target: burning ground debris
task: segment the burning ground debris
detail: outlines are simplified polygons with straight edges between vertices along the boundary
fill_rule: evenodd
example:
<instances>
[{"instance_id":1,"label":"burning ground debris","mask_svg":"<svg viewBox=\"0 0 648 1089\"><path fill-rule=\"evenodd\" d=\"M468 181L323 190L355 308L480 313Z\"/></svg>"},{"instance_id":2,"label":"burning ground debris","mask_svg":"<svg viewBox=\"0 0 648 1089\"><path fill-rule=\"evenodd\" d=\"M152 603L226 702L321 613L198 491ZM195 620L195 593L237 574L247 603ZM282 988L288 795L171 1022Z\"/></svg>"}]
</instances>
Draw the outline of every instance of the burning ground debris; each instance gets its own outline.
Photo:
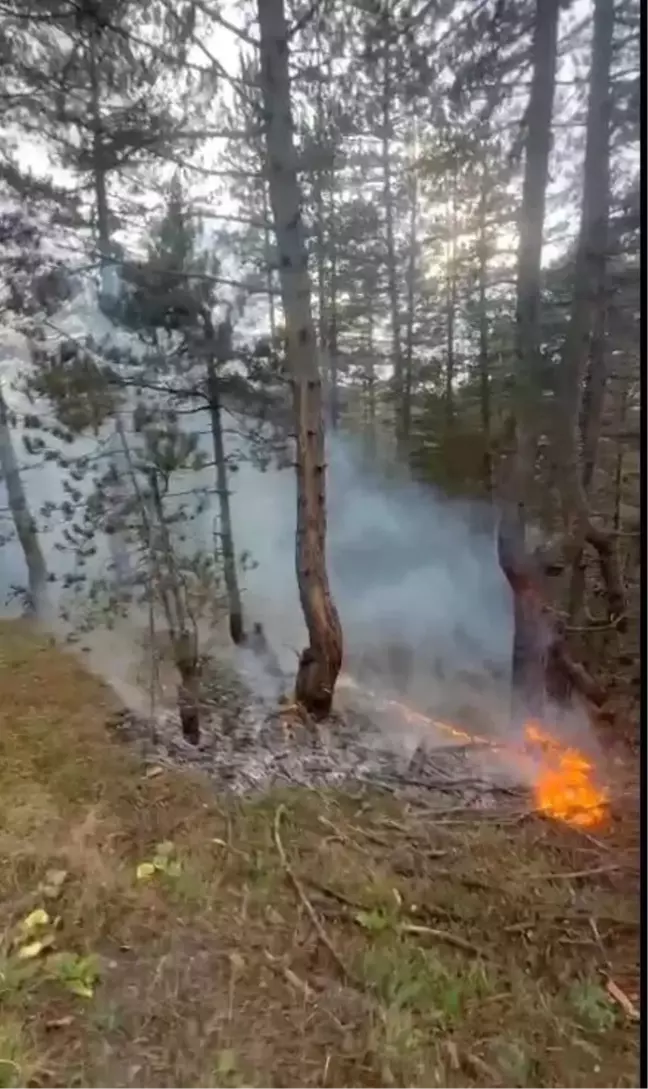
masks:
<instances>
[{"instance_id":1,"label":"burning ground debris","mask_svg":"<svg viewBox=\"0 0 648 1089\"><path fill-rule=\"evenodd\" d=\"M151 719L123 710L109 723L124 735L139 742L148 761L157 764L173 763L200 768L220 787L239 794L262 791L277 785L336 787L355 782L371 783L396 791L438 791L456 796L476 806L492 805L498 795L527 794L531 806L556 819L587 828L605 821L609 802L609 788L598 783L594 763L575 747L562 742L536 722L525 723L519 744L501 742L429 716L400 701L381 696L343 675L342 686L363 697L323 723L314 724L282 695L280 702L254 694L243 673L221 662L212 662L206 673L204 692L204 727L202 744L196 749L181 739L175 713L161 710ZM287 682L277 690L288 691ZM254 691L259 687L255 676Z\"/></svg>"}]
</instances>

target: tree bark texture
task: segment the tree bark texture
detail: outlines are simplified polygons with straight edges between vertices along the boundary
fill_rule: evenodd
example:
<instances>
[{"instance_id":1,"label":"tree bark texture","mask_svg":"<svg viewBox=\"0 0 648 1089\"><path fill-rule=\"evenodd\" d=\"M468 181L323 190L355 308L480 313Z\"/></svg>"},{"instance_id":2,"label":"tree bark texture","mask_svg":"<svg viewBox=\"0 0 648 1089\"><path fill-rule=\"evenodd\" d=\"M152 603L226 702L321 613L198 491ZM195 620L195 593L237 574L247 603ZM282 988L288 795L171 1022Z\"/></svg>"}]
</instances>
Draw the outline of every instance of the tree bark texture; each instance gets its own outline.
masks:
<instances>
[{"instance_id":1,"label":"tree bark texture","mask_svg":"<svg viewBox=\"0 0 648 1089\"><path fill-rule=\"evenodd\" d=\"M593 522L590 515L588 494L595 463L606 382L605 330L606 326L606 272L610 195L610 134L611 100L610 76L613 48L614 0L595 0L591 68L587 116L583 192L571 314L563 352L561 402L563 412L561 434L563 453L562 494L566 533L566 558L573 568L572 610L582 594L579 585L584 545L589 544L598 552L601 574L607 591L609 620L614 621L625 613L625 590L614 538ZM585 414L583 410L583 386L586 390Z\"/></svg>"},{"instance_id":2,"label":"tree bark texture","mask_svg":"<svg viewBox=\"0 0 648 1089\"><path fill-rule=\"evenodd\" d=\"M546 697L544 639L536 595L530 595L523 589L528 581L526 546L526 502L533 479L536 451L533 418L540 359L541 264L557 54L559 0L537 0L532 50L532 78L528 109L522 201L520 210L515 337L514 424L513 447L505 466L503 504L498 534L500 564L512 590L514 607L514 633L512 663L513 716L516 720L530 712L541 717Z\"/></svg>"},{"instance_id":3,"label":"tree bark texture","mask_svg":"<svg viewBox=\"0 0 648 1089\"><path fill-rule=\"evenodd\" d=\"M311 307L311 287L301 214L292 121L288 60L288 35L283 0L257 0L261 38L261 70L269 172L270 196L278 248L281 289L286 328L288 366L293 383L296 432L297 516L296 565L300 598L310 642L300 656L294 696L315 719L328 715L342 660L342 629L329 586L326 559L326 474L322 387Z\"/></svg>"}]
</instances>

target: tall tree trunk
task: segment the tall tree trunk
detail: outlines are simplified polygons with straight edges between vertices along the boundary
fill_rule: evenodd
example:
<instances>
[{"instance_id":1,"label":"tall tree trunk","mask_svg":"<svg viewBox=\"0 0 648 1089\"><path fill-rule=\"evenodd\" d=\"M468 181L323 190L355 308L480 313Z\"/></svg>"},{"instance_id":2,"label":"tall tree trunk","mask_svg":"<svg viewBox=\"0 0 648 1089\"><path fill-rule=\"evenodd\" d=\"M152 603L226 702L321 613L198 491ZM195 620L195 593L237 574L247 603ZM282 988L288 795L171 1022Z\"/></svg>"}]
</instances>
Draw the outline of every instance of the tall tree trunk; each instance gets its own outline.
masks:
<instances>
[{"instance_id":1,"label":"tall tree trunk","mask_svg":"<svg viewBox=\"0 0 648 1089\"><path fill-rule=\"evenodd\" d=\"M457 242L457 170L455 162L453 166L450 201L449 228L449 236L446 273L446 323L447 351L445 397L445 414L446 438L451 436L454 425L455 410L454 403L455 356L455 331L457 296L457 273L456 264Z\"/></svg>"},{"instance_id":2,"label":"tall tree trunk","mask_svg":"<svg viewBox=\"0 0 648 1089\"><path fill-rule=\"evenodd\" d=\"M561 475L563 508L566 525L566 557L573 567L577 587L585 542L597 549L603 580L607 588L609 618L614 620L625 613L625 592L614 538L591 521L588 493L595 461L606 380L605 330L606 326L606 270L610 193L610 126L611 104L610 74L613 46L614 0L595 0L590 84L588 104L582 204L579 237L577 246L571 315L563 352L563 387L561 391L563 471ZM585 448L581 460L582 389L587 378L588 399L583 442Z\"/></svg>"},{"instance_id":3,"label":"tall tree trunk","mask_svg":"<svg viewBox=\"0 0 648 1089\"><path fill-rule=\"evenodd\" d=\"M390 39L390 29L387 24L384 29L385 42L383 52L382 121L382 148L383 194L385 217L385 251L392 346L393 388L397 452L403 454L404 442L402 422L402 409L404 384L403 377L403 359L401 341L399 300L394 221L394 205L392 181L392 153L391 149L392 131L392 93Z\"/></svg>"},{"instance_id":4,"label":"tall tree trunk","mask_svg":"<svg viewBox=\"0 0 648 1089\"><path fill-rule=\"evenodd\" d=\"M401 408L401 428L404 444L409 445L411 427L411 405L414 359L414 330L418 245L418 214L419 210L418 175L417 165L415 161L411 168L410 181L410 214L408 248L406 333L402 399ZM413 140L415 151L417 151L417 136L415 127Z\"/></svg>"},{"instance_id":5,"label":"tall tree trunk","mask_svg":"<svg viewBox=\"0 0 648 1089\"><path fill-rule=\"evenodd\" d=\"M332 373L328 355L328 318L326 274L327 270L327 254L325 217L324 182L325 177L324 158L326 153L323 84L324 75L320 25L318 19L316 30L317 61L318 71L316 87L316 115L315 119L318 145L315 151L317 157L314 173L315 239L316 276L318 305L317 316L318 345L320 356L320 370L329 384L327 395L332 427L337 427L337 393L335 380L337 376Z\"/></svg>"},{"instance_id":6,"label":"tall tree trunk","mask_svg":"<svg viewBox=\"0 0 648 1089\"><path fill-rule=\"evenodd\" d=\"M602 296L596 305L590 350L590 356L583 400L580 429L582 446L582 487L584 495L589 498L597 459L602 417L607 381L606 337L607 327L607 302L605 296L605 276L601 282ZM580 626L583 621L587 565L584 547L580 547L574 554L569 595L568 614L571 625Z\"/></svg>"},{"instance_id":7,"label":"tall tree trunk","mask_svg":"<svg viewBox=\"0 0 648 1089\"><path fill-rule=\"evenodd\" d=\"M283 0L258 0L262 81L271 199L278 249L283 308L286 322L287 360L293 383L297 441L296 445L297 505L296 564L300 598L309 637L309 646L301 654L295 686L296 699L316 718L323 718L329 713L342 660L342 632L339 617L329 587L326 559L326 469L321 377L319 371L316 339L311 309L311 287L301 214L293 131L288 60L288 35Z\"/></svg>"},{"instance_id":8,"label":"tall tree trunk","mask_svg":"<svg viewBox=\"0 0 648 1089\"><path fill-rule=\"evenodd\" d=\"M221 409L217 364L224 364L231 356L231 328L229 322L221 322L216 331L212 328L211 315L207 315L207 334L213 349L213 354L209 354L207 366L207 384L211 430L213 444L220 518L220 543L223 565L223 571L228 607L230 636L236 645L241 645L245 640L245 635L242 602L237 573L228 483L228 475L222 428Z\"/></svg>"},{"instance_id":9,"label":"tall tree trunk","mask_svg":"<svg viewBox=\"0 0 648 1089\"><path fill-rule=\"evenodd\" d=\"M335 193L332 176L330 188L330 200L328 221L329 255L329 288L327 342L328 356L328 371L330 387L329 402L329 410L332 429L336 431L339 425L340 409L339 374L338 317L337 301L338 281L337 247L335 240Z\"/></svg>"},{"instance_id":10,"label":"tall tree trunk","mask_svg":"<svg viewBox=\"0 0 648 1089\"><path fill-rule=\"evenodd\" d=\"M618 439L615 463L614 480L614 498L613 531L617 534L621 527L621 507L624 460L624 442ZM620 396L618 425L617 430L620 435L625 427L629 395L629 389L626 385Z\"/></svg>"},{"instance_id":11,"label":"tall tree trunk","mask_svg":"<svg viewBox=\"0 0 648 1089\"><path fill-rule=\"evenodd\" d=\"M503 504L498 533L498 549L500 564L513 592L514 622L512 669L513 713L516 719L528 713L543 716L545 703L545 654L548 638L542 603L526 551L526 501L533 478L536 454L533 415L536 408L540 355L541 264L555 81L560 0L536 0L532 55L533 70L528 108L523 189L520 211L515 334L515 373L513 447L504 469Z\"/></svg>"},{"instance_id":12,"label":"tall tree trunk","mask_svg":"<svg viewBox=\"0 0 648 1089\"><path fill-rule=\"evenodd\" d=\"M481 179L478 218L479 224L478 255L479 335L479 372L480 394L480 414L484 446L483 461L483 472L486 497L491 498L493 490L493 470L491 424L491 385L489 355L489 330L487 304L489 243L487 223L489 176L484 148Z\"/></svg>"},{"instance_id":13,"label":"tall tree trunk","mask_svg":"<svg viewBox=\"0 0 648 1089\"><path fill-rule=\"evenodd\" d=\"M24 554L28 578L28 610L37 615L42 612L46 605L47 569L44 557L41 549L35 522L31 514L21 479L20 471L13 444L6 402L0 385L0 471L5 484L9 506L18 538Z\"/></svg>"}]
</instances>

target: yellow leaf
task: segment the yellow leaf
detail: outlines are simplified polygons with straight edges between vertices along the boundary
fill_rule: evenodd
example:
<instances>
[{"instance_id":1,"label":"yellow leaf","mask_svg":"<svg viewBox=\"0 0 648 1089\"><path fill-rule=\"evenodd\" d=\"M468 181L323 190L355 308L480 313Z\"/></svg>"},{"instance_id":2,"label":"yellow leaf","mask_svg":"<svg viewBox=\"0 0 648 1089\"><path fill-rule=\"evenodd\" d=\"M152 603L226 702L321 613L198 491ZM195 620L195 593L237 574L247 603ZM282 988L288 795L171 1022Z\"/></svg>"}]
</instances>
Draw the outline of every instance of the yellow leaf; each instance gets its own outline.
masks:
<instances>
[{"instance_id":1,"label":"yellow leaf","mask_svg":"<svg viewBox=\"0 0 648 1089\"><path fill-rule=\"evenodd\" d=\"M94 994L94 988L86 981L78 979L71 979L66 981L66 985L67 989L76 995L86 998L92 998Z\"/></svg>"},{"instance_id":2,"label":"yellow leaf","mask_svg":"<svg viewBox=\"0 0 648 1089\"><path fill-rule=\"evenodd\" d=\"M141 862L137 867L136 874L138 880L144 880L149 878L155 874L155 866L150 862Z\"/></svg>"},{"instance_id":3,"label":"yellow leaf","mask_svg":"<svg viewBox=\"0 0 648 1089\"><path fill-rule=\"evenodd\" d=\"M47 912L42 908L38 908L33 911L24 919L20 925L22 932L26 934L31 932L38 928L49 924L50 918Z\"/></svg>"},{"instance_id":4,"label":"yellow leaf","mask_svg":"<svg viewBox=\"0 0 648 1089\"><path fill-rule=\"evenodd\" d=\"M48 943L40 940L37 940L19 948L17 955L19 959L23 960L36 958L45 948Z\"/></svg>"}]
</instances>

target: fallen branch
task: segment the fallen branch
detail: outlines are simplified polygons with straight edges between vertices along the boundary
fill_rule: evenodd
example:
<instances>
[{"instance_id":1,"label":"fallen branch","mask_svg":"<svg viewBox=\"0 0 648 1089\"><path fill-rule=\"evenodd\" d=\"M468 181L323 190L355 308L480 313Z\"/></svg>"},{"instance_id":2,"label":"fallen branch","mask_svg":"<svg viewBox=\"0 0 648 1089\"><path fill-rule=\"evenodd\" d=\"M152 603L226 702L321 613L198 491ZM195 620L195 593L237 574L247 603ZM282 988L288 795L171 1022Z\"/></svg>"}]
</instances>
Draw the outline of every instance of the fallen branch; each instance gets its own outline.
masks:
<instances>
[{"instance_id":1,"label":"fallen branch","mask_svg":"<svg viewBox=\"0 0 648 1089\"><path fill-rule=\"evenodd\" d=\"M451 933L451 932L418 924L405 923L398 926L399 932L416 935L426 935L434 938L484 959L492 959L489 953L469 941Z\"/></svg>"},{"instance_id":2,"label":"fallen branch","mask_svg":"<svg viewBox=\"0 0 648 1089\"><path fill-rule=\"evenodd\" d=\"M606 985L606 989L611 998L619 1004L631 1021L640 1021L640 1012L632 1001L612 979L608 979Z\"/></svg>"},{"instance_id":3,"label":"fallen branch","mask_svg":"<svg viewBox=\"0 0 648 1089\"><path fill-rule=\"evenodd\" d=\"M358 985L358 981L351 972L338 953L328 936L300 880L293 869L287 857L280 833L281 821L285 813L285 806L280 803L275 813L273 829L275 845L283 867L311 921L320 940L329 952L344 978L349 982Z\"/></svg>"},{"instance_id":4,"label":"fallen branch","mask_svg":"<svg viewBox=\"0 0 648 1089\"><path fill-rule=\"evenodd\" d=\"M265 950L265 957L269 964L273 969L284 977L289 984L302 993L305 999L309 1001L315 1001L316 997L316 993L307 982L300 977L287 965L278 958L274 956L267 950Z\"/></svg>"},{"instance_id":5,"label":"fallen branch","mask_svg":"<svg viewBox=\"0 0 648 1089\"><path fill-rule=\"evenodd\" d=\"M533 875L533 880L575 880L619 871L623 868L617 864L576 871L564 873L556 872L557 873L539 874Z\"/></svg>"}]
</instances>

